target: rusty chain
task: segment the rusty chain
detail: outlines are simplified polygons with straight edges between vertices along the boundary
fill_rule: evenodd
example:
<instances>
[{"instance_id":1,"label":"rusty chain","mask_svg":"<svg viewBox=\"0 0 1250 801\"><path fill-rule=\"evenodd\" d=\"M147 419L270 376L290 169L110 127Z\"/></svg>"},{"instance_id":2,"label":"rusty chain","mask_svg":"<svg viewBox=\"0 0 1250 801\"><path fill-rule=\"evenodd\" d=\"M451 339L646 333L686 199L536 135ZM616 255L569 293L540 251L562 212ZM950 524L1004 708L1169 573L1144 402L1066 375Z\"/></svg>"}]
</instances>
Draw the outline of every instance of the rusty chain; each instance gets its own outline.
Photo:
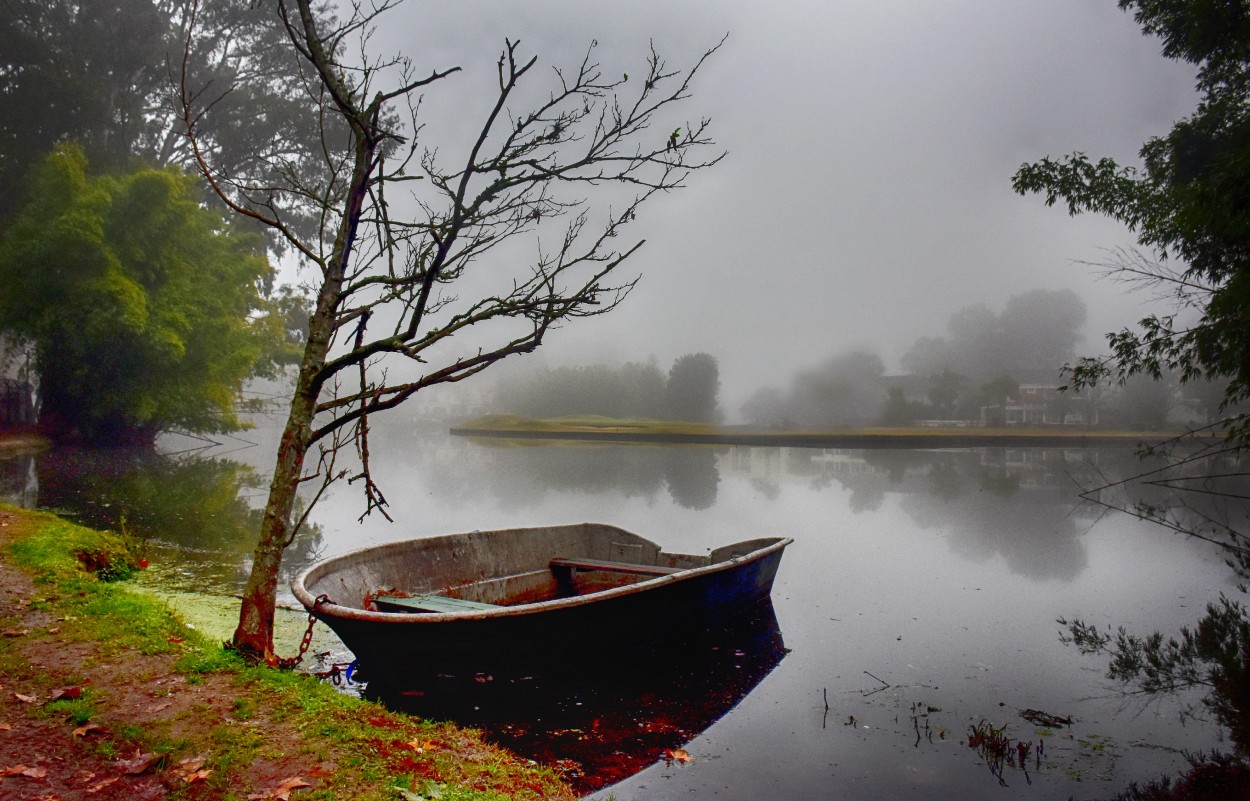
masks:
<instances>
[{"instance_id":1,"label":"rusty chain","mask_svg":"<svg viewBox=\"0 0 1250 801\"><path fill-rule=\"evenodd\" d=\"M327 594L322 594L317 597L308 615L308 624L303 636L296 656L288 658L276 658L276 666L281 669L292 670L300 664L311 645L314 627L317 620L317 612L323 603L334 603Z\"/></svg>"}]
</instances>

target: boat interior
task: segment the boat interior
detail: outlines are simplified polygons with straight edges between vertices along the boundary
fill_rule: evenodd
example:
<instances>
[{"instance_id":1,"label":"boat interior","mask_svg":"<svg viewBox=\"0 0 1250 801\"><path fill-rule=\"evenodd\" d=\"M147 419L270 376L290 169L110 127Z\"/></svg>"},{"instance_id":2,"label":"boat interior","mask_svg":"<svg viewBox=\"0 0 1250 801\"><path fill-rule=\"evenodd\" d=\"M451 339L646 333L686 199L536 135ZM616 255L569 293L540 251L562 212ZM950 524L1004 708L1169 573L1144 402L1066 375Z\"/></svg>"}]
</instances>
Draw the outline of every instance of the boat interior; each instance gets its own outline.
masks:
<instances>
[{"instance_id":1,"label":"boat interior","mask_svg":"<svg viewBox=\"0 0 1250 801\"><path fill-rule=\"evenodd\" d=\"M388 544L332 558L306 576L305 585L314 596L325 593L338 603L375 611L444 613L476 611L585 595L709 565L750 553L778 541L772 538L736 543L702 555L666 553L655 543L611 525L587 524L470 533Z\"/></svg>"}]
</instances>

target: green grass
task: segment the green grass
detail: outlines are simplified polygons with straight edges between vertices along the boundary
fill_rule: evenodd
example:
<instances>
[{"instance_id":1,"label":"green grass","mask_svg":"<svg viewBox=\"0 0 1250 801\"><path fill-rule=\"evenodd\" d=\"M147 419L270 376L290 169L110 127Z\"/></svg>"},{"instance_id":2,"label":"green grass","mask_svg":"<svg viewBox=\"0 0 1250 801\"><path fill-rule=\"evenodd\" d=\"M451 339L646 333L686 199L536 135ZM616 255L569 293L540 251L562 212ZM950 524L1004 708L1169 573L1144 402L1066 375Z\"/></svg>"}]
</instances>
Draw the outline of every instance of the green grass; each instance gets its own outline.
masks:
<instances>
[{"instance_id":1,"label":"green grass","mask_svg":"<svg viewBox=\"0 0 1250 801\"><path fill-rule=\"evenodd\" d=\"M227 678L233 691L227 723L213 708L194 709L189 713L195 735L190 739L170 740L168 726L109 721L109 727L122 741L102 741L91 746L117 754L137 746L173 760L205 752L215 772L209 784L222 792L216 797L230 797L227 775L265 757L282 758L269 736L282 726L296 749L333 763L337 769L299 797L393 801L404 796L396 787L419 796L457 801L504 801L511 799L573 798L551 770L537 767L486 744L475 733L390 712L378 705L345 695L307 675L248 666L214 640L187 626L161 599L116 580L137 564L123 537L78 526L51 515L4 507L9 514L10 556L36 579L36 597L31 604L57 617L56 631L31 632L30 637L53 637L96 646L94 660L127 659L127 654L176 655L175 666L192 683L214 676ZM109 688L93 682L80 698L47 703L40 713L79 724L94 720ZM0 671L38 685L45 691L63 680L33 668L22 659L14 642L0 637ZM413 744L432 744L418 752Z\"/></svg>"},{"instance_id":2,"label":"green grass","mask_svg":"<svg viewBox=\"0 0 1250 801\"><path fill-rule=\"evenodd\" d=\"M751 426L720 426L702 423L634 418L616 418L594 415L574 415L550 418L530 418L509 414L490 414L459 423L455 429L469 432L525 432L637 434L653 437L668 435L723 436L738 438L745 442L762 437L781 437L804 438L839 437L940 439L947 437L994 439L1004 437L1062 437L1136 440L1145 439L1157 440L1173 435L1167 432L1122 431L1059 426L1043 427L951 427L945 428L922 426L815 429L808 428L768 429Z\"/></svg>"}]
</instances>

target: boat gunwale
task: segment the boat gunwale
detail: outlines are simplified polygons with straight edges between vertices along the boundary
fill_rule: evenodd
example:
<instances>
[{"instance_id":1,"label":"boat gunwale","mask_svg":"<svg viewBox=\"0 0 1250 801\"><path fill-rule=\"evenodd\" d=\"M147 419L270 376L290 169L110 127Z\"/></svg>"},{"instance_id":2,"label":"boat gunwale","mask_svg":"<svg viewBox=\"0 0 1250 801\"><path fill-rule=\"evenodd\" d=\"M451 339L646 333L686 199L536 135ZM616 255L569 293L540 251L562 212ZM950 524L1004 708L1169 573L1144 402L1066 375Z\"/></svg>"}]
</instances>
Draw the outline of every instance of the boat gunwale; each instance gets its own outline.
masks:
<instances>
[{"instance_id":1,"label":"boat gunwale","mask_svg":"<svg viewBox=\"0 0 1250 801\"><path fill-rule=\"evenodd\" d=\"M434 612L416 613L371 611L330 601L318 605L306 585L306 577L315 570L323 568L330 563L380 548L401 546L435 538L425 537L367 546L319 562L307 568L294 578L291 585L292 592L305 608L321 616L381 623L404 624L432 624L461 621L487 620L523 616L579 607L614 598L627 596L733 569L747 563L758 561L793 544L793 538L777 537L773 543L739 556L714 563L617 587L576 596L494 608L488 610L442 613ZM741 542L770 538L762 537ZM452 538L461 535L441 535ZM739 543L732 543L724 547L731 547Z\"/></svg>"}]
</instances>

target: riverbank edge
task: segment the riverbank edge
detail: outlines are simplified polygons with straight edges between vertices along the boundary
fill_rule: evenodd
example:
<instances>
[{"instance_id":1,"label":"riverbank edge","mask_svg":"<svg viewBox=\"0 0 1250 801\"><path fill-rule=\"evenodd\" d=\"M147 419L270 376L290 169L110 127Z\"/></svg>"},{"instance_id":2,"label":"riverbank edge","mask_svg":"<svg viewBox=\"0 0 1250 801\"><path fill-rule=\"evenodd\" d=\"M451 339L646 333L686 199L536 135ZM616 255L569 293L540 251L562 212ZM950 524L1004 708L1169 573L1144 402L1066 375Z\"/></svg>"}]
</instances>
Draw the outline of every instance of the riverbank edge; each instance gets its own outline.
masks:
<instances>
[{"instance_id":1,"label":"riverbank edge","mask_svg":"<svg viewBox=\"0 0 1250 801\"><path fill-rule=\"evenodd\" d=\"M840 431L772 431L746 427L687 426L660 424L653 427L635 424L615 425L609 421L593 425L573 423L563 424L558 420L537 420L528 425L524 421L498 425L469 421L450 429L450 435L480 438L518 439L650 444L695 444L733 446L870 449L959 449L981 447L1042 447L1137 448L1160 444L1186 434L1182 432L1080 431L1059 431L970 428L898 429L871 429Z\"/></svg>"},{"instance_id":2,"label":"riverbank edge","mask_svg":"<svg viewBox=\"0 0 1250 801\"><path fill-rule=\"evenodd\" d=\"M249 666L184 624L167 605L118 581L106 581L83 565L123 574L132 561L118 536L81 527L52 515L0 504L0 688L0 796L110 799L174 796L201 799L285 798L381 800L436 796L447 801L522 801L577 798L555 773L483 741L478 732L389 712L382 706L345 695L309 675ZM134 771L139 754L152 758L142 771Z\"/></svg>"}]
</instances>

